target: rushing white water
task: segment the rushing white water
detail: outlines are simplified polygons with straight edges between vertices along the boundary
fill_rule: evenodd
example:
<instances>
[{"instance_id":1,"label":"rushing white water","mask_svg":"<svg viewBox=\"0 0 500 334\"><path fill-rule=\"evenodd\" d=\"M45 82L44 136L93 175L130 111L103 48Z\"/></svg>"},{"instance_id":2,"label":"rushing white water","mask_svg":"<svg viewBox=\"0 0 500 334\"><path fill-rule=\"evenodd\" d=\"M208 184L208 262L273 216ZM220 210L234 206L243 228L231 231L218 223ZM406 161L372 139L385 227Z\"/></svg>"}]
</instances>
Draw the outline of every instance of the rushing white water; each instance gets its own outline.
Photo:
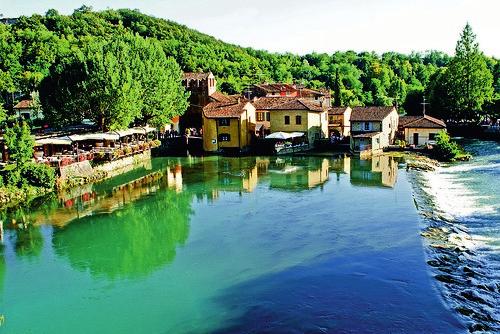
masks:
<instances>
[{"instance_id":1,"label":"rushing white water","mask_svg":"<svg viewBox=\"0 0 500 334\"><path fill-rule=\"evenodd\" d=\"M424 218L425 227L423 233L429 244L429 264L435 268L436 278L442 284L445 298L466 319L470 332L500 333L500 147L495 142L475 141L464 141L465 148L473 153L475 158L470 162L443 166L433 172L414 173L415 199Z\"/></svg>"}]
</instances>

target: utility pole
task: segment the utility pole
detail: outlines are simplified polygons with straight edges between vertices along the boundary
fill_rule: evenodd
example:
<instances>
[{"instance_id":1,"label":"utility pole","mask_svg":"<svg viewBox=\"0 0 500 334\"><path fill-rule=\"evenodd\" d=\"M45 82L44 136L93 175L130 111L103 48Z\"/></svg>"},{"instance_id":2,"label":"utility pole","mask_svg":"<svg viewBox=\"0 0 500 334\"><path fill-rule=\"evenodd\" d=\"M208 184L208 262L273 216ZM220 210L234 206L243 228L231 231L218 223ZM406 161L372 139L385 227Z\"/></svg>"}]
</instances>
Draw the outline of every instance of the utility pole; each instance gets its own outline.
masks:
<instances>
[{"instance_id":1,"label":"utility pole","mask_svg":"<svg viewBox=\"0 0 500 334\"><path fill-rule=\"evenodd\" d=\"M423 107L423 114L425 117L426 113L426 105L428 105L430 104L426 102L426 98L424 94L423 98L423 102L421 103Z\"/></svg>"}]
</instances>

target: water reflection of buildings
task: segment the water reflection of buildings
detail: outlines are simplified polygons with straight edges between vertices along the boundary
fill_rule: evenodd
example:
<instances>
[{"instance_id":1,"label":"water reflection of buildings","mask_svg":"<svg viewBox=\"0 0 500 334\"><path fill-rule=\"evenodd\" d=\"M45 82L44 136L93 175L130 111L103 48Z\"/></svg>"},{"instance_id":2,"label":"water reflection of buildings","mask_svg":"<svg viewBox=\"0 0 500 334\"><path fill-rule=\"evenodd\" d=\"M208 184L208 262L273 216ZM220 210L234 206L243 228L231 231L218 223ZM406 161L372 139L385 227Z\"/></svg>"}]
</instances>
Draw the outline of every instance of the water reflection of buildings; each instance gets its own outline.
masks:
<instances>
[{"instance_id":1,"label":"water reflection of buildings","mask_svg":"<svg viewBox=\"0 0 500 334\"><path fill-rule=\"evenodd\" d=\"M100 213L111 213L123 207L129 203L134 202L163 188L172 189L177 193L182 192L183 183L182 178L182 166L178 164L144 175L144 169L131 175L126 175L120 180L111 179L108 183L94 185L86 185L61 194L48 203L42 205L41 210L43 214L39 212L27 213L22 209L11 214L10 221L19 223L28 222L36 225L47 224L62 227L75 220L80 219Z\"/></svg>"},{"instance_id":2,"label":"water reflection of buildings","mask_svg":"<svg viewBox=\"0 0 500 334\"><path fill-rule=\"evenodd\" d=\"M311 189L322 185L328 181L329 177L329 160L309 157L304 157L302 158L276 158L268 169L268 173L270 181L270 187L276 189L291 191L307 189Z\"/></svg>"},{"instance_id":3,"label":"water reflection of buildings","mask_svg":"<svg viewBox=\"0 0 500 334\"><path fill-rule=\"evenodd\" d=\"M350 159L350 176L351 184L362 186L370 186L393 187L397 180L397 173L398 163L393 157L382 155L380 156L375 156L370 159Z\"/></svg>"},{"instance_id":4,"label":"water reflection of buildings","mask_svg":"<svg viewBox=\"0 0 500 334\"><path fill-rule=\"evenodd\" d=\"M219 157L204 158L202 163L183 167L183 178L185 190L194 192L199 199L206 198L211 201L218 199L221 192L234 192L241 193L254 191L259 182L269 182L270 188L289 191L314 188L323 184L329 179L329 160L306 157L288 157L282 158L268 157L225 158Z\"/></svg>"}]
</instances>

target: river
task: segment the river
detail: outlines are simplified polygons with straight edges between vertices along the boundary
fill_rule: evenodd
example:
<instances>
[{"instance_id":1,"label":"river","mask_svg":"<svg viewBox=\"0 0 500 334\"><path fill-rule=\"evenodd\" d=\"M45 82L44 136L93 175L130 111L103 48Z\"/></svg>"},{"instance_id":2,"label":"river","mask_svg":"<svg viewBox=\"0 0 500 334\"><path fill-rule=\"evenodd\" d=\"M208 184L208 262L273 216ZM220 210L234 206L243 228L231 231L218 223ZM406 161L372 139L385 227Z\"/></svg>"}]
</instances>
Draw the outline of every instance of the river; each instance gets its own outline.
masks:
<instances>
[{"instance_id":1,"label":"river","mask_svg":"<svg viewBox=\"0 0 500 334\"><path fill-rule=\"evenodd\" d=\"M56 197L43 199L30 207L3 214L4 228L0 258L0 330L5 333L396 333L466 333L469 318L456 311L458 305L438 273L440 267L433 262L439 255L430 239L431 223L443 216L424 206L432 198L434 190L420 191L414 185L436 175L404 171L404 164L392 157L384 156L367 160L339 157L156 158L141 167L115 178ZM480 256L498 257L498 237L475 223L470 234L485 237ZM499 201L472 191L463 201L484 200L486 209L473 217L489 219L493 231ZM450 175L471 164L435 172ZM495 197L499 188L486 179ZM493 263L490 273L498 275ZM479 174L481 168L469 169Z\"/></svg>"},{"instance_id":2,"label":"river","mask_svg":"<svg viewBox=\"0 0 500 334\"><path fill-rule=\"evenodd\" d=\"M446 164L434 172L414 173L411 177L415 186L415 199L424 218L423 235L427 238L428 262L434 269L434 273L440 284L447 302L464 317L465 322L471 331L500 333L500 142L473 140L464 140L460 143L474 156L470 162Z\"/></svg>"}]
</instances>

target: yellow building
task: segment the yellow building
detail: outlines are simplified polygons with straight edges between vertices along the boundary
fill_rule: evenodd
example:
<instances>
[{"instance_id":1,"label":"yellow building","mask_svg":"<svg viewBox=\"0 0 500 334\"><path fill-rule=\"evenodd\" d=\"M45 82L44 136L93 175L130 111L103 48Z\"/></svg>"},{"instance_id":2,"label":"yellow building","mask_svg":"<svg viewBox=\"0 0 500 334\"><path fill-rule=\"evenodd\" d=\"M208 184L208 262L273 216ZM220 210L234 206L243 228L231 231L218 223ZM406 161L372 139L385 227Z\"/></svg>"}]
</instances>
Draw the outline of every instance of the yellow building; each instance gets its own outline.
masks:
<instances>
[{"instance_id":1,"label":"yellow building","mask_svg":"<svg viewBox=\"0 0 500 334\"><path fill-rule=\"evenodd\" d=\"M212 102L203 108L203 147L206 152L230 152L239 153L250 147L255 130L255 107L245 99L238 99L231 102Z\"/></svg>"},{"instance_id":2,"label":"yellow building","mask_svg":"<svg viewBox=\"0 0 500 334\"><path fill-rule=\"evenodd\" d=\"M328 137L328 107L324 104L300 98L292 97L264 97L255 100L251 103L255 106L257 115L265 115L265 119L269 122L269 127L270 133L279 132L301 132L305 134L310 145L314 145L315 140Z\"/></svg>"},{"instance_id":3,"label":"yellow building","mask_svg":"<svg viewBox=\"0 0 500 334\"><path fill-rule=\"evenodd\" d=\"M425 115L423 116L401 116L399 122L399 137L404 139L405 142L409 145L413 145L417 146L422 145L433 144L435 140L435 137L439 131L446 130L446 126L445 121Z\"/></svg>"},{"instance_id":4,"label":"yellow building","mask_svg":"<svg viewBox=\"0 0 500 334\"><path fill-rule=\"evenodd\" d=\"M335 135L339 135L345 137L349 137L351 132L350 124L350 120L352 109L349 107L334 107L329 110L328 114L329 120L328 124L329 130L329 136Z\"/></svg>"}]
</instances>

